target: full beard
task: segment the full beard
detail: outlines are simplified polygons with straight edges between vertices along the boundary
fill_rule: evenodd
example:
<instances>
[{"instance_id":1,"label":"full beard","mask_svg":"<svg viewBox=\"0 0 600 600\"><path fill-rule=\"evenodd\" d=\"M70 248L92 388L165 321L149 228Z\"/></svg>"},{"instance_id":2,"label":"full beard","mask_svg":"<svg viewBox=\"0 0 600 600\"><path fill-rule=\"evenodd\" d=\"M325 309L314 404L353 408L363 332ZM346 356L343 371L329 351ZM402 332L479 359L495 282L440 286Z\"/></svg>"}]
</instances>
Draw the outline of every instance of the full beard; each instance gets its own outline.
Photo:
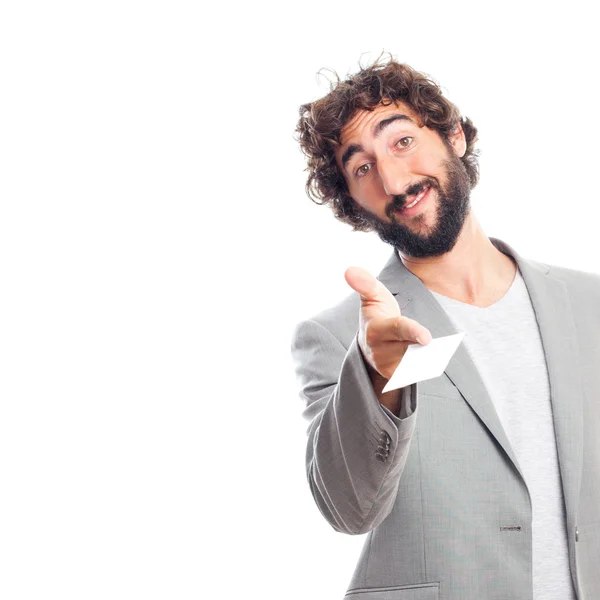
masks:
<instances>
[{"instance_id":1,"label":"full beard","mask_svg":"<svg viewBox=\"0 0 600 600\"><path fill-rule=\"evenodd\" d=\"M425 216L421 213L412 218L412 229L398 222L394 211L398 210L406 204L406 195L395 196L393 200L385 209L390 221L385 221L364 209L360 209L361 215L372 227L382 241L391 245L404 255L416 258L434 257L450 252L456 243L470 210L470 180L462 161L455 155L451 154L443 164L446 174L446 183L443 189L435 178L425 177L415 189L422 189L429 185L436 192L437 198L435 225L430 231L422 233L412 230L425 223Z\"/></svg>"}]
</instances>

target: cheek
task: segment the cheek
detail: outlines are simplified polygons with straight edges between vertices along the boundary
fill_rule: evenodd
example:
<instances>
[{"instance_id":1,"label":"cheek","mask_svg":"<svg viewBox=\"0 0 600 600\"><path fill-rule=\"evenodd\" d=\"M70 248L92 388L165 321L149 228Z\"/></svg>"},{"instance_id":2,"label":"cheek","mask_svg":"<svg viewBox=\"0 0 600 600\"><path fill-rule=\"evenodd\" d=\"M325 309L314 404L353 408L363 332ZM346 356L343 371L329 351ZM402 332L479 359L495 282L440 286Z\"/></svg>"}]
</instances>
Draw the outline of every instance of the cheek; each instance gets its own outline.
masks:
<instances>
[{"instance_id":1,"label":"cheek","mask_svg":"<svg viewBox=\"0 0 600 600\"><path fill-rule=\"evenodd\" d=\"M379 178L375 176L361 186L357 186L351 195L356 202L361 206L377 213L379 206L384 206L389 202L389 198L384 189L383 184Z\"/></svg>"},{"instance_id":2,"label":"cheek","mask_svg":"<svg viewBox=\"0 0 600 600\"><path fill-rule=\"evenodd\" d=\"M439 172L441 164L442 164L440 160L432 154L424 152L413 156L409 166L411 172L417 175L430 176L436 177Z\"/></svg>"}]
</instances>

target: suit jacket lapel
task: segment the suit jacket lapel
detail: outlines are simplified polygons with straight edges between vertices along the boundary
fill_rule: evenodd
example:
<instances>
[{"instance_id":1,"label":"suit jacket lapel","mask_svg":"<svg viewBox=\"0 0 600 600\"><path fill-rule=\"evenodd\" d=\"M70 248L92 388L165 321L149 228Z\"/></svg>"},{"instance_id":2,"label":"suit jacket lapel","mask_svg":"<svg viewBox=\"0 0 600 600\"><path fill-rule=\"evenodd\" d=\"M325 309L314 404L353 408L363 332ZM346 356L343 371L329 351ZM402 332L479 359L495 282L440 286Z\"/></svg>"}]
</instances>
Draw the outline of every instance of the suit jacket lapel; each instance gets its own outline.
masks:
<instances>
[{"instance_id":1,"label":"suit jacket lapel","mask_svg":"<svg viewBox=\"0 0 600 600\"><path fill-rule=\"evenodd\" d=\"M568 526L570 531L575 528L582 472L583 456L583 397L582 380L579 369L579 350L571 304L566 284L562 281L550 275L548 266L522 259L504 242L495 239L497 247L503 251L508 250L516 257L535 312L544 350L548 371L553 418L561 478L566 508Z\"/></svg>"},{"instance_id":2,"label":"suit jacket lapel","mask_svg":"<svg viewBox=\"0 0 600 600\"><path fill-rule=\"evenodd\" d=\"M523 259L507 244L495 238L489 238L497 248L516 260L528 290L540 331L549 375L551 398L560 469L569 524L575 522L582 467L582 440L581 379L578 373L578 349L568 292L564 283L548 275L549 266ZM397 298L402 314L419 322L428 328L434 337L449 335L457 332L444 310L423 283L404 266L396 251L377 277ZM444 371L492 435L525 481L516 456L505 433L488 392L465 346L462 342Z\"/></svg>"}]
</instances>

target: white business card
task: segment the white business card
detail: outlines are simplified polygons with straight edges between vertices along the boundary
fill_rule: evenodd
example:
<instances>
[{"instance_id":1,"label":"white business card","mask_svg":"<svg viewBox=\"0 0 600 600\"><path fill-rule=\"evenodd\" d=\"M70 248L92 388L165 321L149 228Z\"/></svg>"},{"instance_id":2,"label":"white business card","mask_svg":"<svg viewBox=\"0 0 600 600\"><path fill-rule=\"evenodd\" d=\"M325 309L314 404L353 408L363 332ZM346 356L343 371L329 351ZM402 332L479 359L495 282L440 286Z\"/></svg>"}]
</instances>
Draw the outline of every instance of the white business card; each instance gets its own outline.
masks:
<instances>
[{"instance_id":1,"label":"white business card","mask_svg":"<svg viewBox=\"0 0 600 600\"><path fill-rule=\"evenodd\" d=\"M466 333L463 332L433 339L428 345L414 344L409 345L407 350L389 381L383 389L383 393L396 389L408 386L414 383L434 378L442 375L450 360L464 337Z\"/></svg>"}]
</instances>

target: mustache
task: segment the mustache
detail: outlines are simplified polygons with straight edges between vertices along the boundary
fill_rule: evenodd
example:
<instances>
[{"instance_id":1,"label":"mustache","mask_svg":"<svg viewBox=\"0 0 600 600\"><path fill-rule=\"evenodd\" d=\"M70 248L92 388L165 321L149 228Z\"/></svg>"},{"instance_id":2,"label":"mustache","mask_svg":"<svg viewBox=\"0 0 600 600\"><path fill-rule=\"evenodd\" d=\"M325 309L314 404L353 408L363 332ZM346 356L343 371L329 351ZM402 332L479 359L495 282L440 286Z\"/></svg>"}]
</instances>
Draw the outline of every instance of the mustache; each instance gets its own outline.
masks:
<instances>
[{"instance_id":1,"label":"mustache","mask_svg":"<svg viewBox=\"0 0 600 600\"><path fill-rule=\"evenodd\" d=\"M413 201L413 199L427 187L437 188L436 183L430 180L426 180L412 185L407 190L405 194L394 195L391 201L386 208L385 212L389 219L393 219L393 212L403 209L405 205Z\"/></svg>"}]
</instances>

